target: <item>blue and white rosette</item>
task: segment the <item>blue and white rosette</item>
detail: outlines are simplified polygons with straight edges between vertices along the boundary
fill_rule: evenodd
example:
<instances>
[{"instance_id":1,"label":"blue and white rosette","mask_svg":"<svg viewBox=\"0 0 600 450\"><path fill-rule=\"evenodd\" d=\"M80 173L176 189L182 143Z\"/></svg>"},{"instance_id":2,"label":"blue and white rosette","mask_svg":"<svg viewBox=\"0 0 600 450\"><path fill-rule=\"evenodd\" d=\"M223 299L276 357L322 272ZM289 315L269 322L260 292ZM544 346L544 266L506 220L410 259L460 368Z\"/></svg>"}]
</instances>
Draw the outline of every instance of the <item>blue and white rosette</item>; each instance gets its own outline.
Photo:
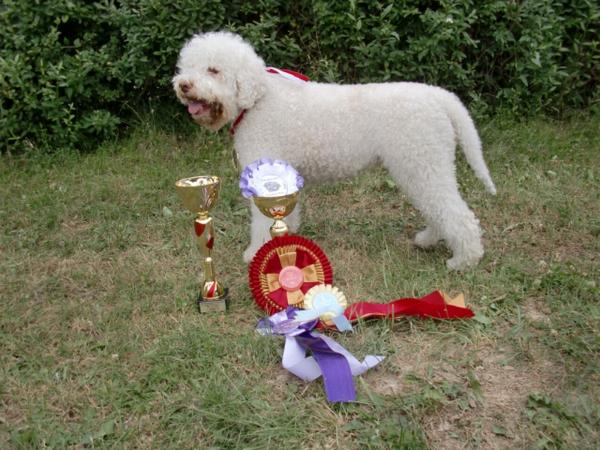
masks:
<instances>
[{"instance_id":1,"label":"blue and white rosette","mask_svg":"<svg viewBox=\"0 0 600 450\"><path fill-rule=\"evenodd\" d=\"M345 295L336 287L326 284L322 284L313 287L307 291L304 297L304 310L298 312L296 316L298 320L305 321L319 319L327 324L333 323L339 331L352 331L352 325L344 315L344 311L348 305Z\"/></svg>"}]
</instances>

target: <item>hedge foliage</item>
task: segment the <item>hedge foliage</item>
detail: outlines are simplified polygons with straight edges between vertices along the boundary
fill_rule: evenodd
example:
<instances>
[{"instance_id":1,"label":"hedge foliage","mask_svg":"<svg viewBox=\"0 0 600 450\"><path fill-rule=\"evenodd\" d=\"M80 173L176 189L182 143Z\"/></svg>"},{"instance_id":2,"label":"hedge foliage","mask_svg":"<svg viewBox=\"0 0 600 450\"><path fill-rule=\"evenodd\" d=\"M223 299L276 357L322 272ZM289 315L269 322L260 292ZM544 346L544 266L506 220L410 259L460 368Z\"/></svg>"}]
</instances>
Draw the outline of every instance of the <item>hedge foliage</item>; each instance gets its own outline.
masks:
<instances>
[{"instance_id":1,"label":"hedge foliage","mask_svg":"<svg viewBox=\"0 0 600 450\"><path fill-rule=\"evenodd\" d=\"M500 106L517 114L558 113L567 109L589 107L600 99L600 7L596 0L530 0L526 1L472 0L419 1L415 0L309 0L301 2L282 0L260 0L253 2L238 0L104 0L92 2L73 0L4 0L0 8L0 140L3 149L20 150L30 147L53 149L91 146L124 127L137 109L151 99L158 102L175 102L169 83L181 45L196 32L221 29L236 30L252 42L268 64L301 70L317 81L356 82L410 80L436 84L456 92L475 109L492 111Z\"/></svg>"}]
</instances>

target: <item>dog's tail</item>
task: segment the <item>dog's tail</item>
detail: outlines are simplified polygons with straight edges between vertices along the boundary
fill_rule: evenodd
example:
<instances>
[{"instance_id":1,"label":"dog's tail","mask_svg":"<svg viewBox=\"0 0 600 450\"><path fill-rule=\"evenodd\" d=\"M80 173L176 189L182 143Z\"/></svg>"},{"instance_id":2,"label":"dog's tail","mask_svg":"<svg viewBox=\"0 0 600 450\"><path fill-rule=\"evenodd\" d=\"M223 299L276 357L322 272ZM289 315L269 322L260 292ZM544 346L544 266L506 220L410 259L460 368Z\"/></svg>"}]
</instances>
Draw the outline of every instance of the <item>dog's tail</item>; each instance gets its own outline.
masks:
<instances>
[{"instance_id":1,"label":"dog's tail","mask_svg":"<svg viewBox=\"0 0 600 450\"><path fill-rule=\"evenodd\" d=\"M466 108L455 94L442 90L444 94L441 99L455 130L458 142L465 156L468 163L475 173L477 177L482 181L488 191L492 194L496 194L496 188L491 178L490 174L483 157L481 141L474 124Z\"/></svg>"}]
</instances>

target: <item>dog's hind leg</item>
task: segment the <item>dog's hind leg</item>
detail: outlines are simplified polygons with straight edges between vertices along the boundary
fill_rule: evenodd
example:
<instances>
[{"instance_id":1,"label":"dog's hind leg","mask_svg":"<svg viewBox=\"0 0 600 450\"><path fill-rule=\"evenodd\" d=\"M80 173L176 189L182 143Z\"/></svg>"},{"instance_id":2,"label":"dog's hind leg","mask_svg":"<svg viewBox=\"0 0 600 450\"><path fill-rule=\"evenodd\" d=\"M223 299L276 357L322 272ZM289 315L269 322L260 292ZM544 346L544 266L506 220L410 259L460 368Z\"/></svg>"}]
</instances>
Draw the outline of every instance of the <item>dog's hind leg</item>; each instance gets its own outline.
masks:
<instances>
[{"instance_id":1,"label":"dog's hind leg","mask_svg":"<svg viewBox=\"0 0 600 450\"><path fill-rule=\"evenodd\" d=\"M477 263L483 255L483 248L481 242L481 233L478 220L461 197L457 187L455 176L449 164L447 170L436 168L427 174L422 166L418 169L407 171L406 165L401 172L395 173L394 167L389 168L391 174L411 200L413 204L423 215L428 226L415 237L415 244L422 247L434 245L440 240L444 240L447 246L451 249L453 256L447 262L448 269L457 270L464 269ZM412 174L418 173L422 177L418 180L412 177L409 179L405 178L407 173Z\"/></svg>"},{"instance_id":2,"label":"dog's hind leg","mask_svg":"<svg viewBox=\"0 0 600 450\"><path fill-rule=\"evenodd\" d=\"M453 257L446 261L447 267L453 270L461 270L476 265L482 257L484 252L481 240L481 233L479 222L473 213L458 194L446 200L454 202L445 204L446 208L442 210L443 217L441 217L441 236L453 253Z\"/></svg>"},{"instance_id":3,"label":"dog's hind leg","mask_svg":"<svg viewBox=\"0 0 600 450\"><path fill-rule=\"evenodd\" d=\"M481 233L478 220L460 196L458 190L453 191L422 193L426 195L427 203L423 203L423 197L415 197L415 204L424 216L428 227L416 236L415 243L422 242L433 245L433 241L444 240L447 246L451 249L453 256L447 262L448 269L459 270L477 264L483 254L483 248L481 242Z\"/></svg>"}]
</instances>

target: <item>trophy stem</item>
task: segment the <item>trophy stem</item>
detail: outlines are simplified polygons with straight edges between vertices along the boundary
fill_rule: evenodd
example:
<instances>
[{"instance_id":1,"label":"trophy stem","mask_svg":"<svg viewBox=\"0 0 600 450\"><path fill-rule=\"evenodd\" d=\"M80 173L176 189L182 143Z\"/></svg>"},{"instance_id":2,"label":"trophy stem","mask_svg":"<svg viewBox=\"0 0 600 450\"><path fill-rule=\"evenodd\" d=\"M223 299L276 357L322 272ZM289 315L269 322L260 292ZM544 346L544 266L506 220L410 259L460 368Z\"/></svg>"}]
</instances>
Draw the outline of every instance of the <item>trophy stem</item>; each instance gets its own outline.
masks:
<instances>
[{"instance_id":1,"label":"trophy stem","mask_svg":"<svg viewBox=\"0 0 600 450\"><path fill-rule=\"evenodd\" d=\"M270 228L270 234L272 238L283 236L289 234L289 229L287 225L284 221L280 219L276 219Z\"/></svg>"},{"instance_id":2,"label":"trophy stem","mask_svg":"<svg viewBox=\"0 0 600 450\"><path fill-rule=\"evenodd\" d=\"M226 291L217 279L215 272L212 255L212 251L214 244L214 234L213 219L209 216L207 212L200 212L195 220L194 225L197 238L197 245L203 257L203 278L202 289L198 299L198 307L201 312L226 311Z\"/></svg>"}]
</instances>

